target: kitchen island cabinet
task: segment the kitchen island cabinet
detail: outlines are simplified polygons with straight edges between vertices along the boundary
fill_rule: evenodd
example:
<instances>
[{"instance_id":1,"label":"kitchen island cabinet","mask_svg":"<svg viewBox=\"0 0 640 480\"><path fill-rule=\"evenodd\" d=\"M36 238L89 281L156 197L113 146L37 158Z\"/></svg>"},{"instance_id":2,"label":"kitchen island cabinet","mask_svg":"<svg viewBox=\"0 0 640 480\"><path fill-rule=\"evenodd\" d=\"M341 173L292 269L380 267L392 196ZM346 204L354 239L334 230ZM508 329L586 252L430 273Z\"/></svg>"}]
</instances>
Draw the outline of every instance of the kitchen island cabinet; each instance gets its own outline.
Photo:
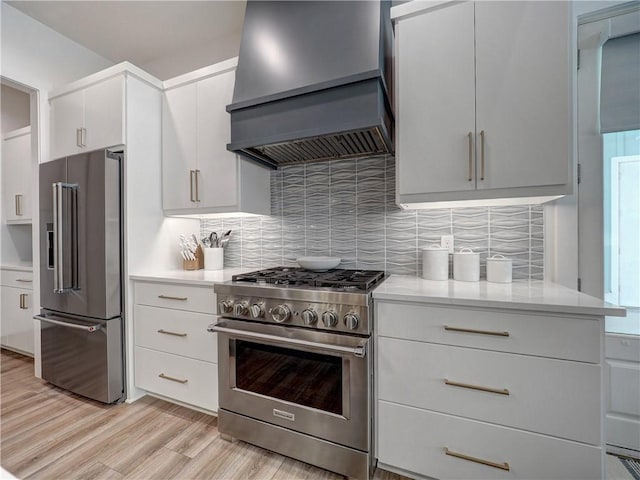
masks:
<instances>
[{"instance_id":1,"label":"kitchen island cabinet","mask_svg":"<svg viewBox=\"0 0 640 480\"><path fill-rule=\"evenodd\" d=\"M230 139L230 118L225 109L232 99L237 62L234 58L164 82L165 89L163 105L163 164L163 209L167 215L198 215L235 212L270 214L270 170L228 151L226 145Z\"/></svg>"},{"instance_id":2,"label":"kitchen island cabinet","mask_svg":"<svg viewBox=\"0 0 640 480\"><path fill-rule=\"evenodd\" d=\"M506 198L550 197L571 193L571 107L570 74L573 63L570 48L570 5L565 2L409 2L392 8L396 37L397 203L404 205L465 200L492 200Z\"/></svg>"},{"instance_id":3,"label":"kitchen island cabinet","mask_svg":"<svg viewBox=\"0 0 640 480\"><path fill-rule=\"evenodd\" d=\"M438 478L500 478L579 479L604 478L604 327L604 315L625 316L623 309L557 285L536 281L527 281L502 284L427 281L415 277L392 276L373 292L376 317L377 454L380 467L400 473Z\"/></svg>"},{"instance_id":4,"label":"kitchen island cabinet","mask_svg":"<svg viewBox=\"0 0 640 480\"><path fill-rule=\"evenodd\" d=\"M25 267L0 268L0 303L1 307L0 324L0 344L5 348L30 356L34 356L34 334L33 305L33 277L32 268Z\"/></svg>"}]
</instances>

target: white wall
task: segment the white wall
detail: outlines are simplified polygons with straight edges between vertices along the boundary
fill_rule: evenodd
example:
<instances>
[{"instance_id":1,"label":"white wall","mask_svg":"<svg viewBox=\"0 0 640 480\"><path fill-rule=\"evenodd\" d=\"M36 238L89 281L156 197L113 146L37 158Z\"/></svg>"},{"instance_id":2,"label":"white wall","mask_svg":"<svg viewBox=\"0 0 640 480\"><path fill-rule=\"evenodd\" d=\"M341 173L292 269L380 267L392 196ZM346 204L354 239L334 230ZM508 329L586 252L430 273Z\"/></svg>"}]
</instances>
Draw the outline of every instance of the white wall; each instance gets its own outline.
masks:
<instances>
[{"instance_id":1,"label":"white wall","mask_svg":"<svg viewBox=\"0 0 640 480\"><path fill-rule=\"evenodd\" d=\"M1 87L1 99L0 103L1 109L1 126L2 133L4 133L28 126L30 125L30 98L29 94L3 84Z\"/></svg>"}]
</instances>

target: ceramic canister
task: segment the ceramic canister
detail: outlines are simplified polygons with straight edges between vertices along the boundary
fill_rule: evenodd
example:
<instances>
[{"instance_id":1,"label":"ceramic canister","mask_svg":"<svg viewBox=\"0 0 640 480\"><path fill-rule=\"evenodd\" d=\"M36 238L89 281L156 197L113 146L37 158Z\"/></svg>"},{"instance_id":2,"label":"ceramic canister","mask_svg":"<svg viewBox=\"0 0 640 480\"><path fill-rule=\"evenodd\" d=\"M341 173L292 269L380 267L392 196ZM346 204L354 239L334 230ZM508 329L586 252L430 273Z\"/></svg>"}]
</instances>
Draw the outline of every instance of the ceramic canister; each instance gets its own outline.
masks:
<instances>
[{"instance_id":1,"label":"ceramic canister","mask_svg":"<svg viewBox=\"0 0 640 480\"><path fill-rule=\"evenodd\" d=\"M460 251L453 254L453 260L454 280L462 281L475 282L479 281L480 263L480 253L475 253L469 248L462 248Z\"/></svg>"},{"instance_id":2,"label":"ceramic canister","mask_svg":"<svg viewBox=\"0 0 640 480\"><path fill-rule=\"evenodd\" d=\"M449 276L449 257L448 248L437 245L433 245L422 249L422 278L429 280L448 280Z\"/></svg>"},{"instance_id":3,"label":"ceramic canister","mask_svg":"<svg viewBox=\"0 0 640 480\"><path fill-rule=\"evenodd\" d=\"M497 283L512 283L512 260L501 255L494 255L491 257L486 259L486 263L487 281Z\"/></svg>"},{"instance_id":4,"label":"ceramic canister","mask_svg":"<svg viewBox=\"0 0 640 480\"><path fill-rule=\"evenodd\" d=\"M220 247L218 248L204 248L204 270L222 270L224 267L224 249Z\"/></svg>"}]
</instances>

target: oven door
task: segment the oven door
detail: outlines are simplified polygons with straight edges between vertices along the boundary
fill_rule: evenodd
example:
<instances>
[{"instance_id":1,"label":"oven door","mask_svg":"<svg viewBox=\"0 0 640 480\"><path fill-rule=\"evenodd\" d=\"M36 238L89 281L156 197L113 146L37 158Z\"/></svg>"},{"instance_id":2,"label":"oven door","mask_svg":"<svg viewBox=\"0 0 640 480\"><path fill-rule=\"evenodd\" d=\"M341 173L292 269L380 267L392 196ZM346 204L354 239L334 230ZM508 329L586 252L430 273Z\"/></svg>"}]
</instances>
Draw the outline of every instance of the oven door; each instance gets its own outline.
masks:
<instances>
[{"instance_id":1,"label":"oven door","mask_svg":"<svg viewBox=\"0 0 640 480\"><path fill-rule=\"evenodd\" d=\"M298 328L239 321L225 319L209 329L218 333L219 379L219 402L220 408L340 444L365 451L369 449L370 434L371 352L368 338L322 332Z\"/></svg>"}]
</instances>

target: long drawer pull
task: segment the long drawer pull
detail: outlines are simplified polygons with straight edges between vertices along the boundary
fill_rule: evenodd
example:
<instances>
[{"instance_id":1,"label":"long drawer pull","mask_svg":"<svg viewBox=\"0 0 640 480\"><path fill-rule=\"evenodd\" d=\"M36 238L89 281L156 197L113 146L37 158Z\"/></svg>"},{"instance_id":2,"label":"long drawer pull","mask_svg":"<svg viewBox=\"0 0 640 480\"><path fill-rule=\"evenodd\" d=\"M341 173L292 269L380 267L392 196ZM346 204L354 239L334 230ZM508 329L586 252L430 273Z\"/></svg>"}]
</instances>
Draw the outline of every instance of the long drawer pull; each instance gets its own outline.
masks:
<instances>
[{"instance_id":1,"label":"long drawer pull","mask_svg":"<svg viewBox=\"0 0 640 480\"><path fill-rule=\"evenodd\" d=\"M27 283L32 283L32 280L30 279L21 279L19 278L14 281L18 282Z\"/></svg>"},{"instance_id":2,"label":"long drawer pull","mask_svg":"<svg viewBox=\"0 0 640 480\"><path fill-rule=\"evenodd\" d=\"M444 447L445 454L451 456L462 459L485 465L499 469L503 470L510 471L510 467L507 462L499 463L486 460L470 456L460 453L451 451L446 447Z\"/></svg>"},{"instance_id":3,"label":"long drawer pull","mask_svg":"<svg viewBox=\"0 0 640 480\"><path fill-rule=\"evenodd\" d=\"M452 327L444 324L444 329L448 331L459 332L479 334L488 335L498 336L509 337L510 335L508 331L493 331L473 329L456 327Z\"/></svg>"},{"instance_id":4,"label":"long drawer pull","mask_svg":"<svg viewBox=\"0 0 640 480\"><path fill-rule=\"evenodd\" d=\"M182 337L186 337L187 335L187 333L181 333L169 331L167 331L163 329L161 329L157 330L158 333Z\"/></svg>"},{"instance_id":5,"label":"long drawer pull","mask_svg":"<svg viewBox=\"0 0 640 480\"><path fill-rule=\"evenodd\" d=\"M177 300L181 301L185 301L189 298L187 297L179 297L163 295L158 295L158 298L162 299Z\"/></svg>"},{"instance_id":6,"label":"long drawer pull","mask_svg":"<svg viewBox=\"0 0 640 480\"><path fill-rule=\"evenodd\" d=\"M159 373L158 377L175 382L182 384L186 384L188 381L188 379L179 379L174 377L168 376L163 373Z\"/></svg>"},{"instance_id":7,"label":"long drawer pull","mask_svg":"<svg viewBox=\"0 0 640 480\"><path fill-rule=\"evenodd\" d=\"M510 395L509 389L497 389L489 387L480 386L469 384L451 381L447 379L444 379L444 383L447 385L464 388L483 391L485 392L494 393L502 395Z\"/></svg>"}]
</instances>

